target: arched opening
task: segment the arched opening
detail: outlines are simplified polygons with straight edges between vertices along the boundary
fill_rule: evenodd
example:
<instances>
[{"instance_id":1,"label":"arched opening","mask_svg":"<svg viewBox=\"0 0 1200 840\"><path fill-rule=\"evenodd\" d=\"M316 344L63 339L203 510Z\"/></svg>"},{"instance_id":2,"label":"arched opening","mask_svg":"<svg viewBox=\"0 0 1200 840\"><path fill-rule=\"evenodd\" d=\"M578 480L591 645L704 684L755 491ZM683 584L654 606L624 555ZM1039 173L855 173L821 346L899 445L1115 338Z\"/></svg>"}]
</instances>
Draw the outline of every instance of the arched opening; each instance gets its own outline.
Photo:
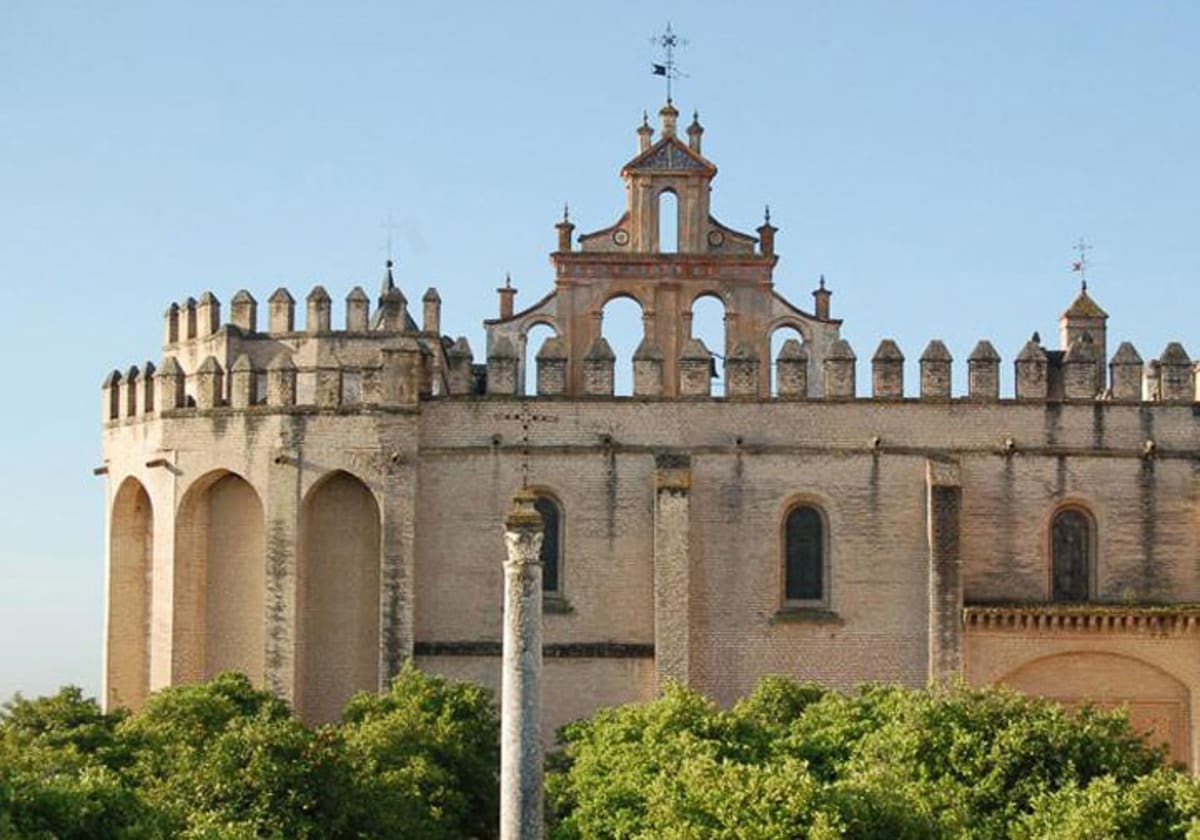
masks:
<instances>
[{"instance_id":1,"label":"arched opening","mask_svg":"<svg viewBox=\"0 0 1200 840\"><path fill-rule=\"evenodd\" d=\"M811 504L802 503L790 508L784 522L784 599L786 603L807 605L823 603L826 597L825 563L826 557L824 518L819 510Z\"/></svg>"},{"instance_id":2,"label":"arched opening","mask_svg":"<svg viewBox=\"0 0 1200 840\"><path fill-rule=\"evenodd\" d=\"M614 394L618 396L628 396L633 394L633 377L632 358L642 340L644 334L643 313L640 303L630 297L617 297L608 301L602 310L601 333L609 344L615 356L614 367Z\"/></svg>"},{"instance_id":3,"label":"arched opening","mask_svg":"<svg viewBox=\"0 0 1200 840\"><path fill-rule=\"evenodd\" d=\"M713 395L723 395L725 391L725 360L727 352L726 310L724 300L715 293L706 293L693 300L691 311L691 337L700 339L713 357L713 376L712 391Z\"/></svg>"},{"instance_id":4,"label":"arched opening","mask_svg":"<svg viewBox=\"0 0 1200 840\"><path fill-rule=\"evenodd\" d=\"M1094 566L1094 546L1095 540L1094 523L1089 513L1078 507L1065 507L1056 512L1052 520L1050 531L1052 578L1052 600L1058 602L1078 602L1090 600L1092 570Z\"/></svg>"},{"instance_id":5,"label":"arched opening","mask_svg":"<svg viewBox=\"0 0 1200 840\"><path fill-rule=\"evenodd\" d=\"M106 709L121 707L138 710L148 694L149 680L150 598L152 590L153 556L153 512L149 495L141 483L133 478L128 478L119 486L111 511L109 534L107 627L104 700Z\"/></svg>"},{"instance_id":6,"label":"arched opening","mask_svg":"<svg viewBox=\"0 0 1200 840\"><path fill-rule=\"evenodd\" d=\"M658 205L659 237L659 253L677 253L679 249L679 202L674 192L670 190L665 190L659 193Z\"/></svg>"},{"instance_id":7,"label":"arched opening","mask_svg":"<svg viewBox=\"0 0 1200 840\"><path fill-rule=\"evenodd\" d=\"M188 490L180 506L176 527L173 683L207 680L226 670L244 672L257 686L263 683L265 667L265 565L266 545L263 508L257 493L247 481L234 473L220 471L201 478Z\"/></svg>"},{"instance_id":8,"label":"arched opening","mask_svg":"<svg viewBox=\"0 0 1200 840\"><path fill-rule=\"evenodd\" d=\"M528 396L535 396L538 392L537 355L546 340L557 335L556 331L548 324L540 323L529 328L524 337L523 368L524 381L522 393Z\"/></svg>"},{"instance_id":9,"label":"arched opening","mask_svg":"<svg viewBox=\"0 0 1200 840\"><path fill-rule=\"evenodd\" d=\"M553 496L545 492L538 492L533 505L542 518L544 529L543 541L540 556L542 564L542 589L546 595L561 595L563 591L562 582L563 534L564 519L561 503Z\"/></svg>"},{"instance_id":10,"label":"arched opening","mask_svg":"<svg viewBox=\"0 0 1200 840\"><path fill-rule=\"evenodd\" d=\"M301 534L298 571L297 708L308 723L336 721L349 698L359 690L379 691L381 530L379 506L366 484L341 470L323 479L309 492L302 509Z\"/></svg>"},{"instance_id":11,"label":"arched opening","mask_svg":"<svg viewBox=\"0 0 1200 840\"><path fill-rule=\"evenodd\" d=\"M793 358L786 358L780 364L780 355L789 340L799 343L802 353L804 349L804 336L798 329L790 324L778 327L771 333L770 346L770 363L772 367L770 386L771 397L779 396L781 390L792 396L798 395L790 392L800 386L798 376L803 376L803 390L807 393L807 367ZM791 343L788 350L794 350L796 345ZM784 381L781 389L781 374Z\"/></svg>"}]
</instances>

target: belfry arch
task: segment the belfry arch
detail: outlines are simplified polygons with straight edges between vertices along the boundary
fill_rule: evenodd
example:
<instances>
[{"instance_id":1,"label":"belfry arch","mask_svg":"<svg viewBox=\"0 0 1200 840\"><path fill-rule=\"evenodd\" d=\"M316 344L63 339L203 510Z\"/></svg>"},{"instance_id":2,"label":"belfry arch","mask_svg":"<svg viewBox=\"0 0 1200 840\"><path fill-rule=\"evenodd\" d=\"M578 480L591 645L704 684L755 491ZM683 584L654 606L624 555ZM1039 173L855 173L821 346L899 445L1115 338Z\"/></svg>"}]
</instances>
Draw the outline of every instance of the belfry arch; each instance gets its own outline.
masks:
<instances>
[{"instance_id":1,"label":"belfry arch","mask_svg":"<svg viewBox=\"0 0 1200 840\"><path fill-rule=\"evenodd\" d=\"M207 680L226 670L242 671L257 685L263 685L265 662L265 567L266 545L263 507L258 493L241 475L221 469L201 477L187 490L179 507L176 520L172 683Z\"/></svg>"},{"instance_id":2,"label":"belfry arch","mask_svg":"<svg viewBox=\"0 0 1200 840\"><path fill-rule=\"evenodd\" d=\"M380 684L380 588L381 530L379 505L370 489L361 480L342 470L323 477L307 494L302 506L297 589L297 709L308 723L335 721L351 696L361 690L378 691Z\"/></svg>"},{"instance_id":3,"label":"belfry arch","mask_svg":"<svg viewBox=\"0 0 1200 840\"><path fill-rule=\"evenodd\" d=\"M104 704L107 709L123 707L135 710L140 708L148 694L149 676L151 600L153 564L153 509L149 494L137 479L129 477L120 484L111 508L109 530Z\"/></svg>"}]
</instances>

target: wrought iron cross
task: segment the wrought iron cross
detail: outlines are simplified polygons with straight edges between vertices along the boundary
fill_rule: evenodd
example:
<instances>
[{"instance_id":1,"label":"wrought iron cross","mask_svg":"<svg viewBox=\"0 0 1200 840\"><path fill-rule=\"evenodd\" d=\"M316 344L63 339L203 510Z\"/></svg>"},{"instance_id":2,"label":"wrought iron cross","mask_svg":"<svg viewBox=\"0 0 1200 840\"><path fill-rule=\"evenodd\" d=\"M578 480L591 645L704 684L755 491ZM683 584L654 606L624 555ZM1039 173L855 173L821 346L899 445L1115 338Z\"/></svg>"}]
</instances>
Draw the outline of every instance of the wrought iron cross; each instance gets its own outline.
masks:
<instances>
[{"instance_id":1,"label":"wrought iron cross","mask_svg":"<svg viewBox=\"0 0 1200 840\"><path fill-rule=\"evenodd\" d=\"M1080 237L1074 248L1079 254L1079 259L1073 262L1072 270L1079 273L1081 277L1081 290L1087 292L1087 286L1086 271L1089 264L1087 258L1086 252L1092 250L1093 246L1087 244L1084 238Z\"/></svg>"},{"instance_id":2,"label":"wrought iron cross","mask_svg":"<svg viewBox=\"0 0 1200 840\"><path fill-rule=\"evenodd\" d=\"M652 74L665 77L667 98L669 104L672 100L672 81L679 78L683 77L675 63L674 56L674 51L687 45L687 40L679 37L674 32L669 21L663 34L650 38L652 44L661 48L663 52L662 63L652 63Z\"/></svg>"},{"instance_id":3,"label":"wrought iron cross","mask_svg":"<svg viewBox=\"0 0 1200 840\"><path fill-rule=\"evenodd\" d=\"M529 469L530 435L531 428L534 423L557 423L559 418L554 415L534 412L528 402L522 402L519 411L512 413L501 413L496 415L496 419L520 421L522 431L522 459L521 463L522 479L522 488L528 487Z\"/></svg>"}]
</instances>

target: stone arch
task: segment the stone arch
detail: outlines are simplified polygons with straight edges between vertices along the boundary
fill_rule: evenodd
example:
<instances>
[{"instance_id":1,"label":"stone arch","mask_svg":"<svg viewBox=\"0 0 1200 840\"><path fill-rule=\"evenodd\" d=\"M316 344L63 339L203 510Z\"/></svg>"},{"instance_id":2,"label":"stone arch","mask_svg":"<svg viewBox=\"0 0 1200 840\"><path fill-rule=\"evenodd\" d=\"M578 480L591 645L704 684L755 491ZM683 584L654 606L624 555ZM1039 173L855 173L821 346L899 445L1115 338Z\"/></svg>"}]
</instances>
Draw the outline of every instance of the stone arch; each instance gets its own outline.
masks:
<instances>
[{"instance_id":1,"label":"stone arch","mask_svg":"<svg viewBox=\"0 0 1200 840\"><path fill-rule=\"evenodd\" d=\"M153 509L150 497L144 486L136 478L128 477L119 486L110 512L107 594L105 679L104 702L106 709L121 707L138 710L145 701L149 688L151 600L153 565Z\"/></svg>"},{"instance_id":2,"label":"stone arch","mask_svg":"<svg viewBox=\"0 0 1200 840\"><path fill-rule=\"evenodd\" d=\"M1186 684L1161 667L1132 656L1104 651L1081 651L1051 654L1031 660L1010 671L996 681L1029 695L1054 700L1069 708L1090 704L1103 708L1128 707L1131 722L1136 730L1146 731L1155 742L1165 743L1173 761L1190 764L1191 727L1190 722L1190 692Z\"/></svg>"},{"instance_id":3,"label":"stone arch","mask_svg":"<svg viewBox=\"0 0 1200 840\"><path fill-rule=\"evenodd\" d=\"M729 351L729 303L719 290L710 288L700 291L693 296L684 317L688 338L699 338L714 358L714 395L720 395L724 393L725 372L724 363Z\"/></svg>"},{"instance_id":4,"label":"stone arch","mask_svg":"<svg viewBox=\"0 0 1200 840\"><path fill-rule=\"evenodd\" d=\"M263 507L258 493L244 477L224 469L210 472L195 481L184 494L176 514L172 682L178 683L208 679L225 670L243 671L256 685L263 685L265 673L265 635L266 545Z\"/></svg>"},{"instance_id":5,"label":"stone arch","mask_svg":"<svg viewBox=\"0 0 1200 840\"><path fill-rule=\"evenodd\" d=\"M634 294L625 290L616 290L607 295L599 311L598 332L609 344L615 356L614 369L614 395L627 396L633 394L632 359L645 334L645 304Z\"/></svg>"},{"instance_id":6,"label":"stone arch","mask_svg":"<svg viewBox=\"0 0 1200 840\"><path fill-rule=\"evenodd\" d=\"M380 595L381 527L380 507L373 493L362 480L340 469L322 477L308 492L302 504L297 589L297 710L312 724L336 720L350 697L360 690L378 691L380 686Z\"/></svg>"},{"instance_id":7,"label":"stone arch","mask_svg":"<svg viewBox=\"0 0 1200 840\"><path fill-rule=\"evenodd\" d=\"M808 342L805 333L796 322L784 318L781 322L771 327L768 333L769 351L769 363L771 367L770 386L770 396L776 396L779 391L779 372L777 361L784 343L789 339L797 339L803 346L807 346Z\"/></svg>"},{"instance_id":8,"label":"stone arch","mask_svg":"<svg viewBox=\"0 0 1200 840\"><path fill-rule=\"evenodd\" d=\"M519 385L521 393L528 396L537 395L537 367L536 356L545 340L550 337L559 337L560 333L553 322L545 318L539 318L522 325L519 339L518 354L522 361L520 373L521 379Z\"/></svg>"}]
</instances>

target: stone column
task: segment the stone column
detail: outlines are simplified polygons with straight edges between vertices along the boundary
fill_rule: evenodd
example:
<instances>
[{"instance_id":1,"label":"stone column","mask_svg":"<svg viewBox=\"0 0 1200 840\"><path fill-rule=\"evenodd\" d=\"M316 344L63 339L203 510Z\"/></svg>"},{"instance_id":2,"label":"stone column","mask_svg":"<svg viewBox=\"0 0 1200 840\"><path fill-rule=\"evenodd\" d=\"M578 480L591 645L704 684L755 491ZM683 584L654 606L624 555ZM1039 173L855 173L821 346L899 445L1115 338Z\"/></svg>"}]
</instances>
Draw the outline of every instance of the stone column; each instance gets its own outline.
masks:
<instances>
[{"instance_id":1,"label":"stone column","mask_svg":"<svg viewBox=\"0 0 1200 840\"><path fill-rule=\"evenodd\" d=\"M929 460L927 464L927 517L929 556L928 674L930 682L947 682L962 674L962 620L963 600L960 547L961 482L958 463Z\"/></svg>"},{"instance_id":2,"label":"stone column","mask_svg":"<svg viewBox=\"0 0 1200 840\"><path fill-rule=\"evenodd\" d=\"M654 604L656 685L660 690L665 682L671 679L686 683L689 675L690 641L689 610L690 569L689 554L691 458L684 454L664 453L656 457L654 524Z\"/></svg>"},{"instance_id":3,"label":"stone column","mask_svg":"<svg viewBox=\"0 0 1200 840\"><path fill-rule=\"evenodd\" d=\"M543 840L543 747L541 739L542 601L542 570L540 552L544 534L544 524L534 506L535 496L525 488L514 494L512 507L505 521L506 558L504 565L503 651L501 687L501 729L500 840Z\"/></svg>"}]
</instances>

